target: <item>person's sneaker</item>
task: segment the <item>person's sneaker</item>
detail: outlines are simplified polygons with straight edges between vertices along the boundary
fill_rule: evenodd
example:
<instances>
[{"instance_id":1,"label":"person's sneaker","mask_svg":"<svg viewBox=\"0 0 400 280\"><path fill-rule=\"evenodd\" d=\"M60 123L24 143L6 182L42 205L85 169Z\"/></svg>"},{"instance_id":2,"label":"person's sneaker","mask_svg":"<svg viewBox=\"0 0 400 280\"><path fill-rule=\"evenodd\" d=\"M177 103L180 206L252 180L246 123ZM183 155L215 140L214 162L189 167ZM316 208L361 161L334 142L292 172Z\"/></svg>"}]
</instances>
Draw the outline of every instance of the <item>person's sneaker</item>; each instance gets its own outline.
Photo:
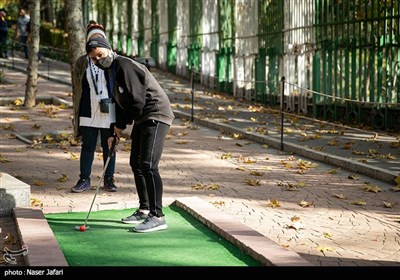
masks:
<instances>
[{"instance_id":1,"label":"person's sneaker","mask_svg":"<svg viewBox=\"0 0 400 280\"><path fill-rule=\"evenodd\" d=\"M165 230L168 227L165 220L165 217L158 217L151 215L149 215L142 223L132 229L131 231L143 233L152 232L161 230Z\"/></svg>"},{"instance_id":2,"label":"person's sneaker","mask_svg":"<svg viewBox=\"0 0 400 280\"><path fill-rule=\"evenodd\" d=\"M104 181L104 189L107 191L112 192L116 192L117 190L117 188L114 183L114 179L112 177L110 178L105 178Z\"/></svg>"},{"instance_id":3,"label":"person's sneaker","mask_svg":"<svg viewBox=\"0 0 400 280\"><path fill-rule=\"evenodd\" d=\"M91 188L90 179L80 179L74 187L72 187L71 191L75 193L80 193L87 190Z\"/></svg>"},{"instance_id":4,"label":"person's sneaker","mask_svg":"<svg viewBox=\"0 0 400 280\"><path fill-rule=\"evenodd\" d=\"M138 224L143 222L148 216L149 215L145 213L139 209L138 209L131 215L125 218L123 218L120 220L124 223L129 224Z\"/></svg>"}]
</instances>

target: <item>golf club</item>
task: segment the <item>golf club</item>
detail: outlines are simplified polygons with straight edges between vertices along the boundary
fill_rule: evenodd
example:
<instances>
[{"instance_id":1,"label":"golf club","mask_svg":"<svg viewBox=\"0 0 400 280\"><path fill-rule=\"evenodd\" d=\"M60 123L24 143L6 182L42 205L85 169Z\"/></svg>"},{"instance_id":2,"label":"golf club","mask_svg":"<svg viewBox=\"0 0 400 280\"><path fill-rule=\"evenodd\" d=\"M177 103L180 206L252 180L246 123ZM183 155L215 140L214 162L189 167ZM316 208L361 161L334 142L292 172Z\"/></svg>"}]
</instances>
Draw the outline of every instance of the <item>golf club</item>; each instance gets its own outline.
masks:
<instances>
[{"instance_id":1,"label":"golf club","mask_svg":"<svg viewBox=\"0 0 400 280\"><path fill-rule=\"evenodd\" d=\"M111 147L109 150L107 160L105 164L98 184L96 188L96 191L94 196L90 207L85 220L84 224L79 226L75 226L75 229L81 231L85 231L91 227L87 226L87 222L93 206L95 200L99 190L101 184L104 178L105 173L111 158L114 155L117 138L116 134L115 136L114 134Z\"/></svg>"}]
</instances>

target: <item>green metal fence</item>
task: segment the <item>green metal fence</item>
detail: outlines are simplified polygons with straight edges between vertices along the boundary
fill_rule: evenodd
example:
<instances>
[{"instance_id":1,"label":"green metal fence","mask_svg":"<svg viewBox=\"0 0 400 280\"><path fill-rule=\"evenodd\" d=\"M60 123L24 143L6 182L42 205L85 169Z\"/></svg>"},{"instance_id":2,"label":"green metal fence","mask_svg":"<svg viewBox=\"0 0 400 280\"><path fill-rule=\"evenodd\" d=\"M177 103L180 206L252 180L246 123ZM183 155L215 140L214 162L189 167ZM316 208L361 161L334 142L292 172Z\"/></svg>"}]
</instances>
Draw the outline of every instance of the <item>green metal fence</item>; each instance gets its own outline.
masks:
<instances>
[{"instance_id":1,"label":"green metal fence","mask_svg":"<svg viewBox=\"0 0 400 280\"><path fill-rule=\"evenodd\" d=\"M400 58L399 45L399 36L400 0L362 0L358 1L316 1L315 25L316 47L313 67L314 91L324 94L314 94L314 106L313 115L317 118L321 117L334 121L341 121L354 124L366 123L376 128L386 128L393 127L395 120L391 118L398 115L400 98L399 67Z\"/></svg>"},{"instance_id":2,"label":"green metal fence","mask_svg":"<svg viewBox=\"0 0 400 280\"><path fill-rule=\"evenodd\" d=\"M219 0L219 15L220 37L220 47L219 51L217 55L217 63L218 83L217 87L219 91L223 91L229 93L233 93L233 83L232 79L233 75L232 66L232 58L234 54L234 46L233 42L234 32L234 8L233 1L227 0Z\"/></svg>"},{"instance_id":3,"label":"green metal fence","mask_svg":"<svg viewBox=\"0 0 400 280\"><path fill-rule=\"evenodd\" d=\"M254 75L247 75L253 79L242 84L253 84L251 100L275 107L280 102L281 84L281 77L285 75L285 110L318 118L352 124L363 124L381 129L399 129L400 123L400 42L400 0L304 0L300 1L286 0L218 0L218 20L219 48L216 52L217 90L233 93L234 78L240 66L235 64L235 58L239 52L249 60L254 58L253 68ZM127 32L124 37L119 35L117 40L126 40L127 52L136 44L138 56L144 56L148 47L156 62L166 65L168 71L175 73L177 68L188 67L200 72L203 47L202 25L205 24L203 12L209 2L205 0L190 0L181 5L183 0L130 0L124 7L138 10L127 12L128 29L124 29L108 15L107 20L108 30ZM258 26L257 33L254 37L258 37L258 53L246 53L246 50L239 50L235 33L236 27L244 25L234 16L238 9L246 8L246 4L257 9L257 17L241 19ZM159 15L168 12L168 41L166 47L166 57L159 58L160 42ZM186 14L189 22L188 31L182 38L177 38L177 5L185 7L182 12ZM121 0L97 0L97 4L88 7L103 7L112 12L120 7ZM187 56L177 64L177 44L179 40L187 49ZM151 41L145 35L145 16L151 15ZM167 11L159 11L161 1L167 1ZM132 36L132 26L134 22L136 27ZM105 17L102 10L98 17ZM108 34L111 40L113 34Z\"/></svg>"}]
</instances>

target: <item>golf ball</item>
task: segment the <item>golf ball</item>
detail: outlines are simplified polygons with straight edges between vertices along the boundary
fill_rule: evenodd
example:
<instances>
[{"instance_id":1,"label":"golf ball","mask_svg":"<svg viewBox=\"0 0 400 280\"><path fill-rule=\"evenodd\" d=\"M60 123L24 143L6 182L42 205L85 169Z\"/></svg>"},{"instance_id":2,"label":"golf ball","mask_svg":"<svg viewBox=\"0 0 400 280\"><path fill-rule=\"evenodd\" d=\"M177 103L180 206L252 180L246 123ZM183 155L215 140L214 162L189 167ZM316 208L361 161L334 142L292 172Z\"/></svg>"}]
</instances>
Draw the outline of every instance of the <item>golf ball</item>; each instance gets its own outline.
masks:
<instances>
[{"instance_id":1,"label":"golf ball","mask_svg":"<svg viewBox=\"0 0 400 280\"><path fill-rule=\"evenodd\" d=\"M85 225L81 225L80 227L80 231L85 231L86 229Z\"/></svg>"}]
</instances>

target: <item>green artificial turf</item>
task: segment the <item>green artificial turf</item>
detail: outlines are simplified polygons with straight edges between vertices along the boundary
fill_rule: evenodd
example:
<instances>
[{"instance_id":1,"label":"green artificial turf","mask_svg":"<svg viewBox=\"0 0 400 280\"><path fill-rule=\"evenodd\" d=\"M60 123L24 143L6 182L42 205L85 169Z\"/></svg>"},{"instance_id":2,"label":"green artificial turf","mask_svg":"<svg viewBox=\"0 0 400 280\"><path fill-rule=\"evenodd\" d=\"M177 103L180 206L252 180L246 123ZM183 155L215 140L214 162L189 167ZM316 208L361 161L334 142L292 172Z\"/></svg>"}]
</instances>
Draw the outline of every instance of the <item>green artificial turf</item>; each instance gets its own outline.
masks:
<instances>
[{"instance_id":1,"label":"green artificial turf","mask_svg":"<svg viewBox=\"0 0 400 280\"><path fill-rule=\"evenodd\" d=\"M83 224L88 212L81 212L50 214L46 215L49 224L70 266L256 266L261 265L257 261L208 228L188 213L176 206L172 205L163 208L168 226L166 230L148 233L137 233L128 231L135 225L124 224L120 222L121 218L130 215L135 209L95 211L91 213L87 225L91 227L85 232L78 231L74 228Z\"/></svg>"}]
</instances>

